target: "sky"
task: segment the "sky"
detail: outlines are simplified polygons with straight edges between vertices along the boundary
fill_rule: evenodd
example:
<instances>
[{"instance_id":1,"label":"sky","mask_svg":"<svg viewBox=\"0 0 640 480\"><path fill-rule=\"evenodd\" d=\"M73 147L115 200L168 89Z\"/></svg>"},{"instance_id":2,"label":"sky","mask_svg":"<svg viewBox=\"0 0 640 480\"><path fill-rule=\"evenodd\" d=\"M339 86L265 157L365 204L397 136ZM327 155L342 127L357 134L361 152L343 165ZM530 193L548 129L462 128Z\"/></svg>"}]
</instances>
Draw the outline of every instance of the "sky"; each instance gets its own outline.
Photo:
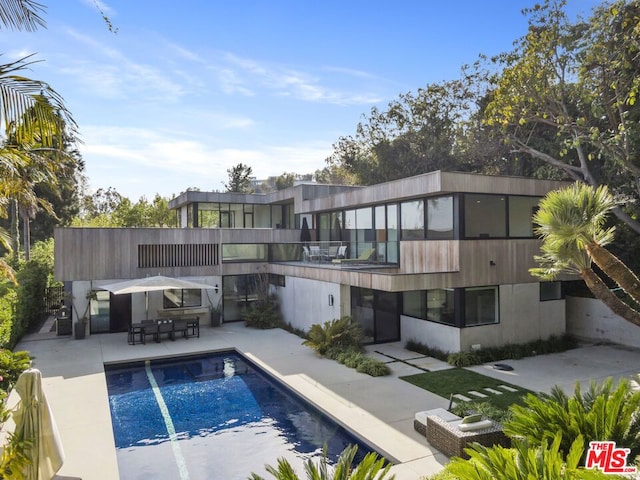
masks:
<instances>
[{"instance_id":1,"label":"sky","mask_svg":"<svg viewBox=\"0 0 640 480\"><path fill-rule=\"evenodd\" d=\"M23 75L46 82L63 97L78 126L89 191L111 187L133 201L158 194L169 198L189 188L224 191L229 168L241 163L251 166L258 180L288 172L311 173L326 166L325 160L332 152L332 145L342 136L354 135L358 123L375 107L382 109L402 93L414 92L428 84L458 78L462 65L474 63L479 54L494 55L511 49L514 40L526 33L527 20L520 11L535 1L517 0L324 0L320 3L301 0L153 0L40 0L48 7L43 15L48 27L34 32L1 31L2 64L33 53L38 61ZM586 16L598 2L593 0L568 0L568 13ZM97 6L108 16L117 33L110 32Z\"/></svg>"}]
</instances>

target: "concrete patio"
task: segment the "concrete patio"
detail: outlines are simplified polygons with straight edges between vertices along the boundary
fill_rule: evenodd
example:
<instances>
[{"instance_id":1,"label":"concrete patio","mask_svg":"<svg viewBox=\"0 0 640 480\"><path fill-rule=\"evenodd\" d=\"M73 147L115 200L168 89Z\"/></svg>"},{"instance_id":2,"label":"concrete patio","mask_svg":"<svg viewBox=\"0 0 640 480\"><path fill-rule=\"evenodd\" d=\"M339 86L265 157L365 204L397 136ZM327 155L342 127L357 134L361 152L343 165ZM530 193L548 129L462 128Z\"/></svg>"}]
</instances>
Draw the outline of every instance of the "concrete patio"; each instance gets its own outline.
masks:
<instances>
[{"instance_id":1,"label":"concrete patio","mask_svg":"<svg viewBox=\"0 0 640 480\"><path fill-rule=\"evenodd\" d=\"M231 349L238 350L366 441L395 463L392 470L398 480L413 480L441 470L448 458L431 448L424 438L412 429L416 411L448 406L448 400L402 381L397 377L448 367L443 362L404 350L399 343L369 346L369 354L388 363L394 373L387 377L372 378L329 360L320 358L296 336L280 329L262 331L245 328L243 323L231 323L218 328L202 327L200 338L133 345L127 345L127 333L94 335L82 340L43 334L27 337L17 346L17 350L28 350L34 358L34 366L42 370L45 390L55 415L66 454L66 461L59 474L60 479L119 479L103 365L107 363ZM515 369L510 372L497 371L491 365L472 367L478 371L533 390L547 391L556 383L567 390L572 390L575 381L587 382L592 378L600 380L608 376L629 377L640 369L640 351L612 346L593 345L560 354L534 357L509 362ZM17 400L13 394L9 402Z\"/></svg>"}]
</instances>

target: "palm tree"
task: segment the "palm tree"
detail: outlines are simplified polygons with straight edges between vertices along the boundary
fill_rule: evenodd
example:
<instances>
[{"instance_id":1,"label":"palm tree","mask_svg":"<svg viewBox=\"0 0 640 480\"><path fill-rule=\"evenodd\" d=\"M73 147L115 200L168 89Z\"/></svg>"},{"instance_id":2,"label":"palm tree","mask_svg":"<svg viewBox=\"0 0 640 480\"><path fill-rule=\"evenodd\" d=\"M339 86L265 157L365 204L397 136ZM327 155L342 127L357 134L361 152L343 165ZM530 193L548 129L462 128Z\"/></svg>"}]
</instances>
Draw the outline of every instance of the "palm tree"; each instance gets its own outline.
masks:
<instances>
[{"instance_id":1,"label":"palm tree","mask_svg":"<svg viewBox=\"0 0 640 480\"><path fill-rule=\"evenodd\" d=\"M542 239L541 255L534 257L540 267L530 269L531 274L547 280L553 279L562 273L578 274L585 282L596 298L600 299L615 313L630 322L640 326L640 313L616 296L597 273L591 267L593 262L637 302L640 302L640 280L628 267L604 247L614 239L615 227L606 227L607 215L620 203L609 192L606 186L595 188L577 181L573 186L550 192L540 203L540 207L534 217L534 222L538 224L536 232Z\"/></svg>"},{"instance_id":2,"label":"palm tree","mask_svg":"<svg viewBox=\"0 0 640 480\"><path fill-rule=\"evenodd\" d=\"M7 138L0 149L0 215L6 217L8 204L12 201L19 204L24 218L32 214L38 203L37 196L34 191L34 186L42 181L43 175L48 178L51 165L41 154L43 152L57 149L57 145L61 145L60 139L66 128L71 136L75 136L76 125L61 96L45 82L30 79L20 74L33 63L32 54L15 61L0 65L0 119L6 129ZM41 4L33 0L0 0L0 24L12 29L32 31L46 24L40 15L44 8ZM11 271L5 262L0 269L0 273L11 276ZM41 169L44 164L47 168Z\"/></svg>"},{"instance_id":3,"label":"palm tree","mask_svg":"<svg viewBox=\"0 0 640 480\"><path fill-rule=\"evenodd\" d=\"M391 466L383 458L379 458L375 452L368 453L365 457L357 466L353 466L353 462L357 449L357 445L349 445L340 455L336 465L332 468L327 466L326 447L322 459L317 466L311 459L305 465L306 479L311 480L385 480L383 479L394 480L396 475L387 476ZM267 464L266 469L276 480L301 480L289 462L281 457L278 461L278 469ZM252 472L248 480L264 480L264 478Z\"/></svg>"}]
</instances>

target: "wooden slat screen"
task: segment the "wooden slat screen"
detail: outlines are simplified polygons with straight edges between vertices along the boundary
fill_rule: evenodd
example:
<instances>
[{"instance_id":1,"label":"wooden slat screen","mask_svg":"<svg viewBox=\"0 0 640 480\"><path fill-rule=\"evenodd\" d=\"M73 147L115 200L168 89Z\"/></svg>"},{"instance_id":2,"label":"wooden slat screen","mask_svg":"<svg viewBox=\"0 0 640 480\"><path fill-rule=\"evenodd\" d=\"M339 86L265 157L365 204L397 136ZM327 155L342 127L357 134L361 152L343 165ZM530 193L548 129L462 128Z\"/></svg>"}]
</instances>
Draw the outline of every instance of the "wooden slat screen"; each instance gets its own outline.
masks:
<instances>
[{"instance_id":1,"label":"wooden slat screen","mask_svg":"<svg viewBox=\"0 0 640 480\"><path fill-rule=\"evenodd\" d=\"M219 264L219 253L218 244L140 244L138 247L138 268L169 267L210 266Z\"/></svg>"}]
</instances>

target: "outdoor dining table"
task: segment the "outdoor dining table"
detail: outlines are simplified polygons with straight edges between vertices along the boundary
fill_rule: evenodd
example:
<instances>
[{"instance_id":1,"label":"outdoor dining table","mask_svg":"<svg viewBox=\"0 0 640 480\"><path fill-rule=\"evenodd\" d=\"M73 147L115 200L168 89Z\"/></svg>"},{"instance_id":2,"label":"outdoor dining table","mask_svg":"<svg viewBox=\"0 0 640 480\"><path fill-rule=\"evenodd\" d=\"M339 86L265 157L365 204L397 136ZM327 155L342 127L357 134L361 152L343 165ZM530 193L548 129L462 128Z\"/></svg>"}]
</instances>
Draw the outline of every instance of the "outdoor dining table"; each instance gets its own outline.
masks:
<instances>
[{"instance_id":1,"label":"outdoor dining table","mask_svg":"<svg viewBox=\"0 0 640 480\"><path fill-rule=\"evenodd\" d=\"M137 343L146 343L146 336L153 335L155 342L160 343L162 334L166 334L173 342L177 333L182 335L186 339L190 336L200 336L199 317L184 319L153 319L131 324L129 328L128 337L128 342L131 346Z\"/></svg>"}]
</instances>

